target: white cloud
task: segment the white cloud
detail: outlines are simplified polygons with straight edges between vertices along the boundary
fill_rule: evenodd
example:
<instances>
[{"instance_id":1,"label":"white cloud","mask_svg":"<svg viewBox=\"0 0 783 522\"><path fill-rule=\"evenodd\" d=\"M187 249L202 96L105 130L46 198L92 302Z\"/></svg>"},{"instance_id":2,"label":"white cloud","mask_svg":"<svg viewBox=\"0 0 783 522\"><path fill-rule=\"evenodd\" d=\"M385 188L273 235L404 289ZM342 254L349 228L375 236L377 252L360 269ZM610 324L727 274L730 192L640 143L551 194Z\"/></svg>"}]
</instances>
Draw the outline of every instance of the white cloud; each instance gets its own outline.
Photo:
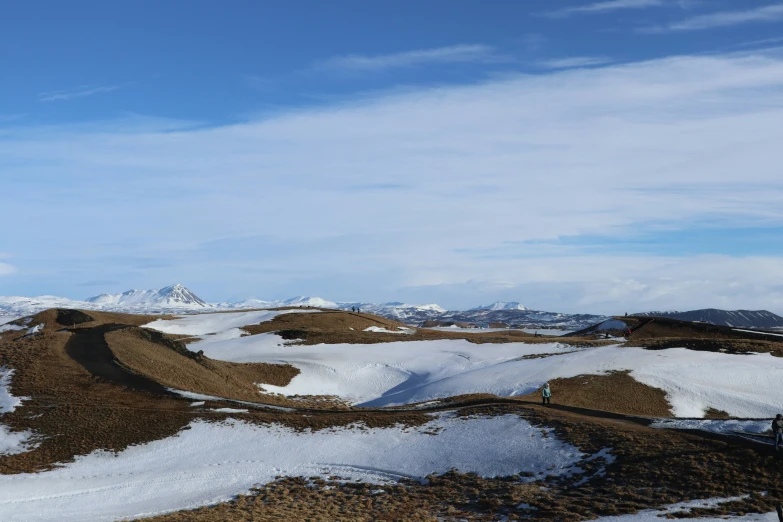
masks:
<instances>
[{"instance_id":1,"label":"white cloud","mask_svg":"<svg viewBox=\"0 0 783 522\"><path fill-rule=\"evenodd\" d=\"M16 268L13 266L9 264L0 262L0 276L10 275L11 274L15 272L16 272Z\"/></svg>"},{"instance_id":2,"label":"white cloud","mask_svg":"<svg viewBox=\"0 0 783 522\"><path fill-rule=\"evenodd\" d=\"M598 14L620 10L635 9L641 9L660 6L664 4L664 0L609 0L580 6L568 7L545 13L546 16L555 17L565 17L576 14L589 14L594 13Z\"/></svg>"},{"instance_id":3,"label":"white cloud","mask_svg":"<svg viewBox=\"0 0 783 522\"><path fill-rule=\"evenodd\" d=\"M571 57L547 60L539 62L539 65L548 69L560 69L584 67L603 65L611 62L612 58L597 56L593 57L587 56L578 56L576 57Z\"/></svg>"},{"instance_id":4,"label":"white cloud","mask_svg":"<svg viewBox=\"0 0 783 522\"><path fill-rule=\"evenodd\" d=\"M111 92L121 89L124 85L90 86L88 85L84 85L72 89L51 91L39 93L38 98L40 102L66 101L71 99L95 95L95 94Z\"/></svg>"},{"instance_id":5,"label":"white cloud","mask_svg":"<svg viewBox=\"0 0 783 522\"><path fill-rule=\"evenodd\" d=\"M650 32L679 31L699 30L731 26L736 25L754 22L771 22L778 21L783 19L783 4L774 4L745 10L729 11L724 11L696 16L661 27L655 27L643 29L643 31Z\"/></svg>"},{"instance_id":6,"label":"white cloud","mask_svg":"<svg viewBox=\"0 0 783 522\"><path fill-rule=\"evenodd\" d=\"M698 222L782 226L779 156L783 116L783 59L774 54L681 57L515 77L476 85L421 89L361 98L358 102L295 111L233 125L166 130L119 131L113 128L7 129L0 133L0 156L4 197L0 222L17 223L22 215L31 219L4 231L4 244L13 245L15 258L25 258L25 271L54 281L123 280L129 286L153 287L181 280L217 300L227 293L282 298L298 293L319 294L331 299L391 300L412 288L431 289L437 301L436 288L455 288L443 305L477 304L503 292L493 285L485 292L460 285L469 280L502 280L519 290L515 298L535 307L574 310L607 309L610 301L625 309L668 308L697 295L702 302L781 305L774 288L781 284L780 257L674 258L667 252L641 257L554 251L529 242L568 236L628 234L656 223L679 229ZM221 248L200 249L200 244L221 240ZM723 282L737 280L737 288L728 294ZM53 227L68 233L51 235Z\"/></svg>"},{"instance_id":7,"label":"white cloud","mask_svg":"<svg viewBox=\"0 0 783 522\"><path fill-rule=\"evenodd\" d=\"M317 64L313 67L320 70L363 71L380 71L392 69L418 66L427 64L448 63L495 63L509 59L498 55L493 47L485 45L455 45L446 47L416 50L390 54L370 56L356 55L338 56Z\"/></svg>"}]
</instances>

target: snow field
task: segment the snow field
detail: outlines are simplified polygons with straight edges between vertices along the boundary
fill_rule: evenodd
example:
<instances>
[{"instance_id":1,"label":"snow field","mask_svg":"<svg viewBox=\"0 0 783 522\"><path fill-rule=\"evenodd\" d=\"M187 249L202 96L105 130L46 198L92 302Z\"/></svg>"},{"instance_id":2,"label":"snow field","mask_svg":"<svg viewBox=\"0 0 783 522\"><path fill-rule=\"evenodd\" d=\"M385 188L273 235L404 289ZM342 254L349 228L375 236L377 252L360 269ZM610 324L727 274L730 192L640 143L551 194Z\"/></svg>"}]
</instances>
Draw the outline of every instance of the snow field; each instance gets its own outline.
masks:
<instances>
[{"instance_id":1,"label":"snow field","mask_svg":"<svg viewBox=\"0 0 783 522\"><path fill-rule=\"evenodd\" d=\"M130 447L116 455L108 452L95 452L54 470L35 474L0 476L0 521L94 521L115 520L196 507L225 500L254 486L272 481L278 476L339 476L349 480L384 484L404 477L422 480L429 474L445 472L452 468L488 476L506 476L525 471L532 472L538 477L582 473L577 464L586 456L574 447L555 438L552 431L535 427L515 414L494 417L459 418L450 414L442 414L420 427L365 428L357 426L301 433L278 425L259 426L235 420L220 423L194 422L178 435L143 445Z\"/></svg>"},{"instance_id":2,"label":"snow field","mask_svg":"<svg viewBox=\"0 0 783 522\"><path fill-rule=\"evenodd\" d=\"M144 325L144 327L170 334L201 336L209 334L218 334L220 339L230 339L240 337L242 333L239 329L243 326L251 325L270 321L279 315L289 313L315 313L319 310L297 310L292 310L210 313L182 316L172 320L160 319Z\"/></svg>"},{"instance_id":3,"label":"snow field","mask_svg":"<svg viewBox=\"0 0 783 522\"><path fill-rule=\"evenodd\" d=\"M783 408L783 389L780 385L780 376L783 371L783 359L767 354L738 355L681 349L649 350L614 345L577 350L561 343L528 344L522 343L492 344L474 344L464 340L413 341L365 345L343 344L309 346L287 344L277 335L270 333L220 341L201 341L198 346L211 358L240 362L290 363L302 371L286 387L263 385L265 391L289 395L336 395L354 404L374 407L409 404L471 393L491 393L500 396L516 396L531 393L551 379L627 370L636 381L665 391L676 417L702 417L708 408L714 408L742 418L764 418L773 416ZM525 355L555 354L547 357L523 359ZM553 389L553 398L557 401L557 390Z\"/></svg>"}]
</instances>

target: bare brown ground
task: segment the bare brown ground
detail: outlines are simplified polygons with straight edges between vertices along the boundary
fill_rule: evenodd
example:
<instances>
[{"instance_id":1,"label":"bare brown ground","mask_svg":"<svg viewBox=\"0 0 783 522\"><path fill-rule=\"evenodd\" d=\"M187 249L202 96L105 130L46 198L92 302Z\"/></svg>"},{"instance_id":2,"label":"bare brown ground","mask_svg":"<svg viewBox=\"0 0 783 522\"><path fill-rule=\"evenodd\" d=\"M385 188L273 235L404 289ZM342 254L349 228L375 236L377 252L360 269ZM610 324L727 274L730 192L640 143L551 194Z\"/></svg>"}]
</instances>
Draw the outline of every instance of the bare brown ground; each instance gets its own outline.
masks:
<instances>
[{"instance_id":1,"label":"bare brown ground","mask_svg":"<svg viewBox=\"0 0 783 522\"><path fill-rule=\"evenodd\" d=\"M556 404L633 415L656 417L671 417L671 407L662 390L648 386L633 379L627 371L615 371L604 375L582 375L571 378L556 379L549 381L552 392L552 401ZM523 397L528 400L541 401L540 390Z\"/></svg>"},{"instance_id":2,"label":"bare brown ground","mask_svg":"<svg viewBox=\"0 0 783 522\"><path fill-rule=\"evenodd\" d=\"M54 463L72 460L75 455L86 454L99 449L118 451L130 445L152 441L175 434L189 422L191 416L186 402L139 392L132 392L95 379L82 367L66 354L65 345L71 334L64 332L46 332L40 335L12 342L0 342L0 365L14 369L10 390L14 396L30 398L13 412L3 415L3 422L13 430L32 429L41 441L37 449L17 455L0 457L0 473L4 474L34 471L51 467Z\"/></svg>"},{"instance_id":3,"label":"bare brown ground","mask_svg":"<svg viewBox=\"0 0 783 522\"><path fill-rule=\"evenodd\" d=\"M330 310L325 310L319 313L303 314L292 313L280 315L267 322L243 327L250 335L277 331L284 339L299 340L306 345L349 343L362 344L449 339L463 339L475 343L508 343L512 342L541 343L559 342L576 346L598 346L610 344L610 341L590 338L546 336L536 336L517 330L481 333L456 331L451 332L418 328L414 334L400 334L362 331L369 327L375 326L394 331L407 326L401 323L374 315Z\"/></svg>"},{"instance_id":4,"label":"bare brown ground","mask_svg":"<svg viewBox=\"0 0 783 522\"><path fill-rule=\"evenodd\" d=\"M287 478L260 487L252 493L218 505L151 518L155 522L213 522L231 520L256 521L289 520L390 520L497 520L505 516L510 520L559 521L577 522L603 516L625 514L693 499L751 495L747 500L723 505L713 510L694 509L690 515L769 512L783 495L780 483L781 463L770 452L720 439L689 433L654 429L627 421L592 417L535 406L480 406L462 411L462 416L518 414L539 426L553 428L557 437L575 445L586 454L594 454L607 447L616 459L611 465L601 458L579 464L587 474L561 478L550 476L542 481L522 483L519 476L492 479L454 472L432 477L426 485L406 480L389 486L380 486L301 478ZM576 485L585 476L591 477L585 484ZM522 502L536 509L518 508Z\"/></svg>"},{"instance_id":5,"label":"bare brown ground","mask_svg":"<svg viewBox=\"0 0 783 522\"><path fill-rule=\"evenodd\" d=\"M135 373L146 376L167 387L209 395L244 401L259 402L262 398L256 383L286 386L300 371L290 365L260 364L242 364L213 360L206 357L189 358L163 344L154 342L145 336L145 332L138 328L126 328L109 333L105 336L111 350L122 365ZM264 402L279 403L274 396L265 396ZM289 400L285 405L292 405Z\"/></svg>"}]
</instances>

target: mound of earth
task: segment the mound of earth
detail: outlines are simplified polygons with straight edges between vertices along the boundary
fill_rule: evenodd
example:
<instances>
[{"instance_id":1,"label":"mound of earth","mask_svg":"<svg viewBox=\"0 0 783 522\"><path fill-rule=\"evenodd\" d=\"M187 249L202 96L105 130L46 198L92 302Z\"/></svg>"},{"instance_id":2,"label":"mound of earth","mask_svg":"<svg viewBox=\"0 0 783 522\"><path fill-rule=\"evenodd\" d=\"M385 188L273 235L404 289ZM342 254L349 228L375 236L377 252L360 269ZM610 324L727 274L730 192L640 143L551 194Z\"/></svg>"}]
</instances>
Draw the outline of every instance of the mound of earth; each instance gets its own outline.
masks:
<instances>
[{"instance_id":1,"label":"mound of earth","mask_svg":"<svg viewBox=\"0 0 783 522\"><path fill-rule=\"evenodd\" d=\"M126 327L106 333L105 337L109 347L119 363L125 368L136 374L142 375L169 388L213 396L244 401L257 402L261 399L257 384L269 384L277 386L286 386L300 371L289 365L258 364L250 363L242 364L213 360L190 351L181 343L169 340L161 334L135 327ZM275 396L264 396L264 401L275 403Z\"/></svg>"},{"instance_id":2,"label":"mound of earth","mask_svg":"<svg viewBox=\"0 0 783 522\"><path fill-rule=\"evenodd\" d=\"M550 381L554 404L580 408L651 417L671 417L671 406L667 400L665 392L639 382L632 378L627 371L613 371L603 375L582 375L570 378L554 379ZM540 390L523 398L533 401L541 401Z\"/></svg>"}]
</instances>

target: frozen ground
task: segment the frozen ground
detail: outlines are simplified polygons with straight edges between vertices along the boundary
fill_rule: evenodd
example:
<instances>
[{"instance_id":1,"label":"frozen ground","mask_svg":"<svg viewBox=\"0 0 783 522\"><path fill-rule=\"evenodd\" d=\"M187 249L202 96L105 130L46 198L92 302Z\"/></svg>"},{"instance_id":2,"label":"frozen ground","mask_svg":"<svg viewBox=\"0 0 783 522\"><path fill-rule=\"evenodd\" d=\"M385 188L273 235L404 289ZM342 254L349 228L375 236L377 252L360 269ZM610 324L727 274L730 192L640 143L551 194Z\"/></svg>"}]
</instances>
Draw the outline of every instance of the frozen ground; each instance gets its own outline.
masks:
<instances>
[{"instance_id":1,"label":"frozen ground","mask_svg":"<svg viewBox=\"0 0 783 522\"><path fill-rule=\"evenodd\" d=\"M241 336L240 327L270 321L279 315L289 313L310 313L319 312L318 310L296 309L291 310L239 312L229 313L210 313L182 316L172 320L160 319L144 325L144 327L171 334L201 336L216 334L222 339L229 339Z\"/></svg>"},{"instance_id":2,"label":"frozen ground","mask_svg":"<svg viewBox=\"0 0 783 522\"><path fill-rule=\"evenodd\" d=\"M368 406L400 405L471 393L491 393L501 396L515 396L530 393L551 379L586 374L601 374L614 370L629 370L632 377L647 385L664 390L676 417L702 417L708 408L723 410L735 417L750 418L769 417L777 413L783 400L783 389L780 385L783 359L766 354L737 355L689 350L682 348L662 350L609 346L576 350L570 346L558 343L528 344L523 343L477 344L462 340L413 341L377 344L291 345L273 333L223 340L204 340L198 344L208 357L237 362L290 363L302 371L285 387L263 386L266 391L291 395L336 395L352 403ZM537 354L554 354L547 357L527 359L522 357Z\"/></svg>"},{"instance_id":3,"label":"frozen ground","mask_svg":"<svg viewBox=\"0 0 783 522\"><path fill-rule=\"evenodd\" d=\"M225 500L256 485L270 482L277 476L338 476L354 481L385 483L403 477L421 479L433 472L445 472L454 467L464 472L475 472L484 476L505 476L525 471L541 476L580 473L577 463L584 457L576 448L555 438L552 431L534 427L516 415L466 419L443 414L419 428L343 428L301 433L279 426L258 426L234 420L218 423L194 422L177 436L129 448L116 455L106 452L96 452L54 470L35 474L0 476L0 521L93 521L114 520L195 507Z\"/></svg>"}]
</instances>

